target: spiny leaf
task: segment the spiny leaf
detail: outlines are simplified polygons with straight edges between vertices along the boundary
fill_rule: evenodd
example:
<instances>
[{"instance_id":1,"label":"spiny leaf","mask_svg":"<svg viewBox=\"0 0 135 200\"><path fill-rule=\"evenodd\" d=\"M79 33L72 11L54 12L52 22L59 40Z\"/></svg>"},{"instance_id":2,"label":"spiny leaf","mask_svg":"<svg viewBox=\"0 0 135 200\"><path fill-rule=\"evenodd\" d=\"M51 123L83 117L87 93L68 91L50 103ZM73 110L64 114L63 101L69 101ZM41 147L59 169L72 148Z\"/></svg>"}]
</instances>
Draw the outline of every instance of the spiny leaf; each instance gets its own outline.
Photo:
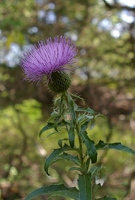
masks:
<instances>
[{"instance_id":1,"label":"spiny leaf","mask_svg":"<svg viewBox=\"0 0 135 200\"><path fill-rule=\"evenodd\" d=\"M25 199L26 200L30 200L36 197L43 195L48 195L46 194L53 196L63 196L71 198L75 200L79 200L79 193L77 189L75 188L69 188L65 186L62 184L58 185L54 185L46 186L40 188L36 190L35 190L28 195L27 196Z\"/></svg>"},{"instance_id":2,"label":"spiny leaf","mask_svg":"<svg viewBox=\"0 0 135 200\"><path fill-rule=\"evenodd\" d=\"M61 147L63 147L63 141L69 141L69 139L67 138L63 138L65 139L61 139L58 141L58 145Z\"/></svg>"},{"instance_id":3,"label":"spiny leaf","mask_svg":"<svg viewBox=\"0 0 135 200\"><path fill-rule=\"evenodd\" d=\"M94 140L93 142L88 136L86 131L88 123L84 123L86 124L83 124L81 129L80 133L79 133L86 146L88 154L93 164L94 163L97 161L97 153L96 148L94 144Z\"/></svg>"},{"instance_id":4,"label":"spiny leaf","mask_svg":"<svg viewBox=\"0 0 135 200\"><path fill-rule=\"evenodd\" d=\"M46 131L55 127L55 124L50 122L48 124L41 129L39 133L39 138L42 134L42 133Z\"/></svg>"},{"instance_id":5,"label":"spiny leaf","mask_svg":"<svg viewBox=\"0 0 135 200\"><path fill-rule=\"evenodd\" d=\"M104 149L112 149L122 151L133 154L134 156L135 154L135 150L132 149L128 147L123 145L120 143L108 143L110 144L104 143L104 142L100 140L98 144L97 143L96 148L97 150Z\"/></svg>"},{"instance_id":6,"label":"spiny leaf","mask_svg":"<svg viewBox=\"0 0 135 200\"><path fill-rule=\"evenodd\" d=\"M91 118L90 125L90 130L92 130L94 128L95 124L95 118L93 118L92 120Z\"/></svg>"},{"instance_id":7,"label":"spiny leaf","mask_svg":"<svg viewBox=\"0 0 135 200\"><path fill-rule=\"evenodd\" d=\"M83 98L75 94L70 94L70 95L83 101L84 105L85 103L85 102Z\"/></svg>"},{"instance_id":8,"label":"spiny leaf","mask_svg":"<svg viewBox=\"0 0 135 200\"><path fill-rule=\"evenodd\" d=\"M67 122L64 120L60 120L62 121L57 120L55 123L51 122L47 122L49 123L41 129L39 133L39 137L46 131L51 130L49 129L54 129L55 131L54 133L54 131L48 135L48 137L53 134L57 132L59 132L58 127L60 127L61 125L61 127L65 126L65 127L71 124Z\"/></svg>"},{"instance_id":9,"label":"spiny leaf","mask_svg":"<svg viewBox=\"0 0 135 200\"><path fill-rule=\"evenodd\" d=\"M96 117L100 117L104 119L106 119L106 117L102 114L97 114Z\"/></svg>"},{"instance_id":10,"label":"spiny leaf","mask_svg":"<svg viewBox=\"0 0 135 200\"><path fill-rule=\"evenodd\" d=\"M83 112L88 113L93 116L95 116L95 111L92 109L88 107L84 108L78 108L77 111L79 112Z\"/></svg>"},{"instance_id":11,"label":"spiny leaf","mask_svg":"<svg viewBox=\"0 0 135 200\"><path fill-rule=\"evenodd\" d=\"M93 164L94 163L97 161L97 153L93 140L92 140L88 137L86 133L85 133L83 138L84 140L84 142L87 148L88 154Z\"/></svg>"},{"instance_id":12,"label":"spiny leaf","mask_svg":"<svg viewBox=\"0 0 135 200\"><path fill-rule=\"evenodd\" d=\"M90 115L83 114L79 116L78 116L77 120L79 124L80 123L81 125L81 123L90 122L91 122L91 121L94 117Z\"/></svg>"},{"instance_id":13,"label":"spiny leaf","mask_svg":"<svg viewBox=\"0 0 135 200\"><path fill-rule=\"evenodd\" d=\"M44 169L49 176L48 169L50 165L58 160L59 160L58 156L65 151L71 150L71 148L67 145L64 146L64 147L56 149L50 154L46 160L44 165Z\"/></svg>"},{"instance_id":14,"label":"spiny leaf","mask_svg":"<svg viewBox=\"0 0 135 200\"><path fill-rule=\"evenodd\" d=\"M85 114L81 114L80 117L79 115L77 119L78 123L81 123L86 121L86 117Z\"/></svg>"},{"instance_id":15,"label":"spiny leaf","mask_svg":"<svg viewBox=\"0 0 135 200\"><path fill-rule=\"evenodd\" d=\"M48 170L49 166L54 163L62 159L61 155L63 155L61 154L66 152L64 151L73 151L73 150L78 152L79 150L76 148L73 149L71 148L66 144L61 148L55 149L48 157L45 162L44 164L44 168L45 172L49 175ZM78 163L78 161L77 156L73 156L71 155L69 153L67 157L66 157L69 161L70 160L76 164ZM69 160L69 155L70 155L70 159Z\"/></svg>"},{"instance_id":16,"label":"spiny leaf","mask_svg":"<svg viewBox=\"0 0 135 200\"><path fill-rule=\"evenodd\" d=\"M92 177L99 173L101 170L105 170L105 167L101 166L93 166L90 168L90 172Z\"/></svg>"},{"instance_id":17,"label":"spiny leaf","mask_svg":"<svg viewBox=\"0 0 135 200\"><path fill-rule=\"evenodd\" d=\"M80 134L83 135L88 127L89 121L87 121L81 125L81 127Z\"/></svg>"},{"instance_id":18,"label":"spiny leaf","mask_svg":"<svg viewBox=\"0 0 135 200\"><path fill-rule=\"evenodd\" d=\"M75 155L68 154L64 152L62 152L64 153L57 158L60 158L62 161L62 159L69 160L73 162L77 165L80 165L80 162L78 156L73 156Z\"/></svg>"},{"instance_id":19,"label":"spiny leaf","mask_svg":"<svg viewBox=\"0 0 135 200\"><path fill-rule=\"evenodd\" d=\"M67 171L74 171L72 170L78 171L82 173L82 169L78 167L72 167Z\"/></svg>"}]
</instances>

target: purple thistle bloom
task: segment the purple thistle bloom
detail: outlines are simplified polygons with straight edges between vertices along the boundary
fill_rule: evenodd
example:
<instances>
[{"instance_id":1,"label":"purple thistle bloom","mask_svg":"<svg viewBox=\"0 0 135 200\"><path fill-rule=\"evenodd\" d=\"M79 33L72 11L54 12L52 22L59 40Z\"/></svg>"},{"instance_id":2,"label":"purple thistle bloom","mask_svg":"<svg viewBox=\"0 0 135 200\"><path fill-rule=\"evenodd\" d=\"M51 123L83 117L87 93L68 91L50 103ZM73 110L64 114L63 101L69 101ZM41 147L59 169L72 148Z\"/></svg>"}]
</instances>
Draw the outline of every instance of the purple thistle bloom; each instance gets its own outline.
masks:
<instances>
[{"instance_id":1,"label":"purple thistle bloom","mask_svg":"<svg viewBox=\"0 0 135 200\"><path fill-rule=\"evenodd\" d=\"M57 37L46 39L46 41L41 41L36 45L33 46L28 52L24 53L23 57L21 58L20 65L21 66L23 70L25 75L25 79L27 79L31 81L36 81L40 80L43 76L45 76L50 79L52 73L54 72L67 70L68 69L64 66L67 64L73 64L75 61L74 57L76 56L76 48L75 46L70 39L67 39L63 36L57 36Z\"/></svg>"}]
</instances>

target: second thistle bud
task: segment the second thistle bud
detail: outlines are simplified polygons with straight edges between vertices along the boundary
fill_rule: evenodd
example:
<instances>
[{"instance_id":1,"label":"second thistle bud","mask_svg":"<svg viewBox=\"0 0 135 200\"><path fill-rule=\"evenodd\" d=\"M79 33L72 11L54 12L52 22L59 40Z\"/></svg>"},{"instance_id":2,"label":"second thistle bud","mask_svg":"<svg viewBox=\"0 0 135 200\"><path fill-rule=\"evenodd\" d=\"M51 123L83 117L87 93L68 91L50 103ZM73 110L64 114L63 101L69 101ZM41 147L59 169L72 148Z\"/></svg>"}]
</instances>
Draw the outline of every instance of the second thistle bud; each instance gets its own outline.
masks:
<instances>
[{"instance_id":1,"label":"second thistle bud","mask_svg":"<svg viewBox=\"0 0 135 200\"><path fill-rule=\"evenodd\" d=\"M48 85L51 91L53 91L57 93L65 92L69 87L71 83L71 79L69 75L66 73L62 71L55 71L57 72L53 72L51 75L51 77L48 83Z\"/></svg>"}]
</instances>

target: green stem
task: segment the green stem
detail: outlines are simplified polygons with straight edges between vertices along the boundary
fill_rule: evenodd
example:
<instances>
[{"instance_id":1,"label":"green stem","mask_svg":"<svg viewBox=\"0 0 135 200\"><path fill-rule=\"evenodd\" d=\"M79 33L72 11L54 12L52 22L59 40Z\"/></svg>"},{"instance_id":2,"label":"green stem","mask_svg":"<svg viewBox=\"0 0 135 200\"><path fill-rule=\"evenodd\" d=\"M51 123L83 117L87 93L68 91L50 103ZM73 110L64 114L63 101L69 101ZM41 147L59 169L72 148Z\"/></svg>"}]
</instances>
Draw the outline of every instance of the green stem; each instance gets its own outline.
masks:
<instances>
[{"instance_id":1,"label":"green stem","mask_svg":"<svg viewBox=\"0 0 135 200\"><path fill-rule=\"evenodd\" d=\"M82 141L79 135L79 127L77 123L76 124L76 129L79 143L80 157L81 168L83 169L84 166L83 161L83 154Z\"/></svg>"},{"instance_id":2,"label":"green stem","mask_svg":"<svg viewBox=\"0 0 135 200\"><path fill-rule=\"evenodd\" d=\"M92 182L90 173L87 173L85 170L85 164L83 152L83 145L82 138L80 136L80 128L78 122L77 124L76 109L75 107L76 105L74 101L70 95L66 92L64 92L62 97L65 99L67 105L66 105L69 110L71 117L72 123L73 121L74 130L76 130L77 138L78 136L79 147L79 151L80 165L82 172L81 176L80 174L79 177L78 181L79 193L79 200L92 200Z\"/></svg>"},{"instance_id":3,"label":"green stem","mask_svg":"<svg viewBox=\"0 0 135 200\"><path fill-rule=\"evenodd\" d=\"M74 124L74 129L76 129L78 139L79 145L79 151L80 163L81 165L80 166L83 171L84 164L83 161L84 163L83 158L83 154L82 141L81 137L79 135L79 126L78 126L76 118L74 119L72 119ZM64 92L66 93L63 93L65 99L67 103L67 105L69 108L70 112L74 110L75 113L75 110L73 105L71 106L69 101L69 97L68 99L69 95L72 100L73 101L74 101L68 92ZM70 115L72 116L71 112ZM76 114L75 115L76 117Z\"/></svg>"},{"instance_id":4,"label":"green stem","mask_svg":"<svg viewBox=\"0 0 135 200\"><path fill-rule=\"evenodd\" d=\"M79 175L78 183L79 191L79 200L92 200L92 185L91 178L90 174L86 174L84 175Z\"/></svg>"}]
</instances>

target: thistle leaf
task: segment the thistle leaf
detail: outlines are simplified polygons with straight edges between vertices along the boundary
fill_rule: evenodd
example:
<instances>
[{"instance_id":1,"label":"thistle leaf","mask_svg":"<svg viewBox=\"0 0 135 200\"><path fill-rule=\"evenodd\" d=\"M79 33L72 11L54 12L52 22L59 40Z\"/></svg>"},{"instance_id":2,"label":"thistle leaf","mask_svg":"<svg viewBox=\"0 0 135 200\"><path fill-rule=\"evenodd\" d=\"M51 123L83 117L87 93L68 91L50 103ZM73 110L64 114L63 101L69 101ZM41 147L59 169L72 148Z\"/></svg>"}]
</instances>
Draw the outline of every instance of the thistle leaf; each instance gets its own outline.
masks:
<instances>
[{"instance_id":1,"label":"thistle leaf","mask_svg":"<svg viewBox=\"0 0 135 200\"><path fill-rule=\"evenodd\" d=\"M39 133L39 138L42 134L42 133L50 129L53 129L55 126L55 124L50 122L48 124L41 129Z\"/></svg>"},{"instance_id":2,"label":"thistle leaf","mask_svg":"<svg viewBox=\"0 0 135 200\"><path fill-rule=\"evenodd\" d=\"M72 170L77 171L78 171L82 173L82 169L78 167L72 167L67 171L74 171Z\"/></svg>"},{"instance_id":3,"label":"thistle leaf","mask_svg":"<svg viewBox=\"0 0 135 200\"><path fill-rule=\"evenodd\" d=\"M78 157L79 156L73 156L75 155L68 154L64 152L62 152L64 153L57 158L60 158L62 160L63 159L71 161L75 164L78 165L80 165L80 161Z\"/></svg>"},{"instance_id":4,"label":"thistle leaf","mask_svg":"<svg viewBox=\"0 0 135 200\"><path fill-rule=\"evenodd\" d=\"M63 138L65 139L60 139L58 142L58 144L62 149L63 145L63 141L69 141L69 139L67 138Z\"/></svg>"},{"instance_id":5,"label":"thistle leaf","mask_svg":"<svg viewBox=\"0 0 135 200\"><path fill-rule=\"evenodd\" d=\"M122 151L133 154L134 156L135 154L135 150L132 149L128 147L123 145L120 143L108 143L110 144L104 143L104 142L100 140L98 144L96 145L95 145L97 150L104 149L112 149Z\"/></svg>"},{"instance_id":6,"label":"thistle leaf","mask_svg":"<svg viewBox=\"0 0 135 200\"><path fill-rule=\"evenodd\" d=\"M45 172L49 175L48 170L50 165L62 159L62 153L64 153L66 151L73 151L72 147L71 149L66 143L62 148L57 149L53 149L55 150L49 155L44 164L44 168ZM65 159L73 161L76 165L78 162L78 160L76 156L71 156L73 155L67 154L65 157L63 154L63 158L67 158ZM76 149L74 148L75 151L78 151L77 147ZM70 157L68 156L70 155Z\"/></svg>"},{"instance_id":7,"label":"thistle leaf","mask_svg":"<svg viewBox=\"0 0 135 200\"><path fill-rule=\"evenodd\" d=\"M83 124L81 128L80 133L79 133L86 146L88 154L93 164L94 163L97 161L97 153L95 145L93 140L91 140L88 136L86 131L88 124L88 122L87 122Z\"/></svg>"},{"instance_id":8,"label":"thistle leaf","mask_svg":"<svg viewBox=\"0 0 135 200\"><path fill-rule=\"evenodd\" d=\"M54 185L46 186L40 188L36 190L35 190L29 194L27 196L25 199L26 200L30 200L35 198L36 197L43 195L59 196L61 196L68 197L73 199L75 200L79 200L79 193L77 189L72 187L73 188L69 188L65 186L62 184L58 185Z\"/></svg>"}]
</instances>

